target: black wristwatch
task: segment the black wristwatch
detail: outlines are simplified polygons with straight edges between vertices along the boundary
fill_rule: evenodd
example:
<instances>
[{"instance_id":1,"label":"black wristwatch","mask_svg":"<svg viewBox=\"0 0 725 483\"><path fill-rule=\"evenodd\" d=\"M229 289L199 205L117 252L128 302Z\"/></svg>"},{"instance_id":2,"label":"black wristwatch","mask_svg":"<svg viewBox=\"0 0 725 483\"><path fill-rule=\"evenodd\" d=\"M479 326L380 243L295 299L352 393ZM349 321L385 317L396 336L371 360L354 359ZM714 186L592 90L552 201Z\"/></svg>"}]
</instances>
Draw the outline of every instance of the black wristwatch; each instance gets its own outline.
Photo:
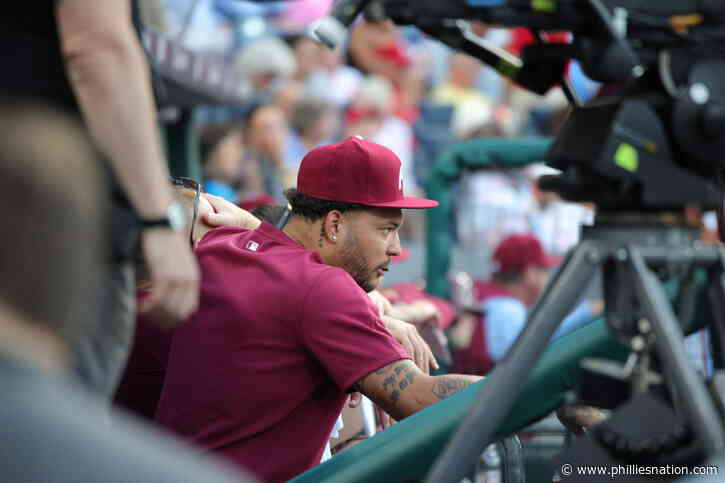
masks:
<instances>
[{"instance_id":1,"label":"black wristwatch","mask_svg":"<svg viewBox=\"0 0 725 483\"><path fill-rule=\"evenodd\" d=\"M178 202L174 202L167 208L166 215L158 218L139 218L139 225L142 230L153 228L164 228L171 229L178 232L182 231L186 227L187 222L183 206Z\"/></svg>"}]
</instances>

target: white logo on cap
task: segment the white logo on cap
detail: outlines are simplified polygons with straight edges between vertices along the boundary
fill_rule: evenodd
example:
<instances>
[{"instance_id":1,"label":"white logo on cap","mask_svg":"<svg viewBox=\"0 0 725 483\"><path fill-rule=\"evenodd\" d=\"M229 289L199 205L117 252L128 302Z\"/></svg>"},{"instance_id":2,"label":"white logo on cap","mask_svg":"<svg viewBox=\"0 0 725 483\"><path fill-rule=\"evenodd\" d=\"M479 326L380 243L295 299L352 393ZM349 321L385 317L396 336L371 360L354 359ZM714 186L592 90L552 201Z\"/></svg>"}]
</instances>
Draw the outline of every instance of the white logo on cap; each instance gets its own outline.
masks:
<instances>
[{"instance_id":1,"label":"white logo on cap","mask_svg":"<svg viewBox=\"0 0 725 483\"><path fill-rule=\"evenodd\" d=\"M254 241L250 241L246 244L245 248L251 251L257 251L260 245L260 244Z\"/></svg>"},{"instance_id":2,"label":"white logo on cap","mask_svg":"<svg viewBox=\"0 0 725 483\"><path fill-rule=\"evenodd\" d=\"M354 135L355 138L360 140L364 140L364 137L360 135Z\"/></svg>"}]
</instances>

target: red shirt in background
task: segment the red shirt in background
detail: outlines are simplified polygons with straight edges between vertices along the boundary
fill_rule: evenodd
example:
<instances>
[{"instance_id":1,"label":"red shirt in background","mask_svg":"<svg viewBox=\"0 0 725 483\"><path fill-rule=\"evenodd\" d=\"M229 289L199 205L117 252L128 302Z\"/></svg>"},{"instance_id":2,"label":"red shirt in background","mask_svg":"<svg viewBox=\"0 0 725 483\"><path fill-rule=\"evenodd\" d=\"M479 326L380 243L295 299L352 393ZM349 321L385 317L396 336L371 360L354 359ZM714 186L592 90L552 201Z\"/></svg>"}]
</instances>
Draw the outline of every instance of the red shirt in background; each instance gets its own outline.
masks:
<instances>
[{"instance_id":1,"label":"red shirt in background","mask_svg":"<svg viewBox=\"0 0 725 483\"><path fill-rule=\"evenodd\" d=\"M203 237L196 251L202 271L200 308L190 321L175 331L162 396L156 415L157 421L194 443L201 445L254 472L267 482L285 481L319 463L326 442L352 386L368 374L397 360L408 358L404 350L386 330L367 295L344 270L323 264L318 254L305 248L268 223L263 223L256 231L230 227L214 229Z\"/></svg>"},{"instance_id":2,"label":"red shirt in background","mask_svg":"<svg viewBox=\"0 0 725 483\"><path fill-rule=\"evenodd\" d=\"M485 320L485 314L480 314L475 316L474 327L469 346L457 350L454 354L454 359L453 372L476 375L486 375L494 367L495 362L488 353L487 349L486 331L484 330ZM493 283L476 280L474 283L474 291L476 300L480 306L485 300L489 298L501 296L510 296L511 292L506 288Z\"/></svg>"},{"instance_id":3,"label":"red shirt in background","mask_svg":"<svg viewBox=\"0 0 725 483\"><path fill-rule=\"evenodd\" d=\"M389 299L392 304L403 303L412 303L421 300L425 300L432 303L437 309L440 316L438 322L438 326L442 329L447 329L454 321L456 314L453 305L449 302L441 298L430 295L414 283L399 283L385 289L382 291Z\"/></svg>"}]
</instances>

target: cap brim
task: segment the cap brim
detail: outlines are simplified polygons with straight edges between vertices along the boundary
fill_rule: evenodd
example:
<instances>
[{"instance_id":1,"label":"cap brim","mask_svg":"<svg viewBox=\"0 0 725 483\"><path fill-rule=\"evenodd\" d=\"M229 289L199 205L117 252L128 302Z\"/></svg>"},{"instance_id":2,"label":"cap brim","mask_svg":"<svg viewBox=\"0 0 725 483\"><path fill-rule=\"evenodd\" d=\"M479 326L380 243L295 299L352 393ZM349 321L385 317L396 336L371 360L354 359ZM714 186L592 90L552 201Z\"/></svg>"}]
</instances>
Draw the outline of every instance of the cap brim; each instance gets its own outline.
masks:
<instances>
[{"instance_id":1,"label":"cap brim","mask_svg":"<svg viewBox=\"0 0 725 483\"><path fill-rule=\"evenodd\" d=\"M405 209L421 209L434 208L440 204L436 201L422 198L408 197L404 197L401 199L389 202L377 203L363 203L367 206L380 207L398 208Z\"/></svg>"}]
</instances>

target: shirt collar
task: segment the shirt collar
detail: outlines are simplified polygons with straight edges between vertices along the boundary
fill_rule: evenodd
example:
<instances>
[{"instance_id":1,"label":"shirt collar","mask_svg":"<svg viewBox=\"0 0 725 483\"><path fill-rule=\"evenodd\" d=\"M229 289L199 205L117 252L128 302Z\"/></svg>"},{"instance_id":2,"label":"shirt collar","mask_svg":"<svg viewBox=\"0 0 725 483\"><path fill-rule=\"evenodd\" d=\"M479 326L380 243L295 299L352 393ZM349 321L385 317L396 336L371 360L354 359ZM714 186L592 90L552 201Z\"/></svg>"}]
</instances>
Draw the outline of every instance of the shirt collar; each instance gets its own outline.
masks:
<instances>
[{"instance_id":1,"label":"shirt collar","mask_svg":"<svg viewBox=\"0 0 725 483\"><path fill-rule=\"evenodd\" d=\"M306 249L303 245L298 242L290 237L280 229L269 223L264 220L261 225L257 227L255 231L260 234L273 240L281 244L295 246Z\"/></svg>"}]
</instances>

